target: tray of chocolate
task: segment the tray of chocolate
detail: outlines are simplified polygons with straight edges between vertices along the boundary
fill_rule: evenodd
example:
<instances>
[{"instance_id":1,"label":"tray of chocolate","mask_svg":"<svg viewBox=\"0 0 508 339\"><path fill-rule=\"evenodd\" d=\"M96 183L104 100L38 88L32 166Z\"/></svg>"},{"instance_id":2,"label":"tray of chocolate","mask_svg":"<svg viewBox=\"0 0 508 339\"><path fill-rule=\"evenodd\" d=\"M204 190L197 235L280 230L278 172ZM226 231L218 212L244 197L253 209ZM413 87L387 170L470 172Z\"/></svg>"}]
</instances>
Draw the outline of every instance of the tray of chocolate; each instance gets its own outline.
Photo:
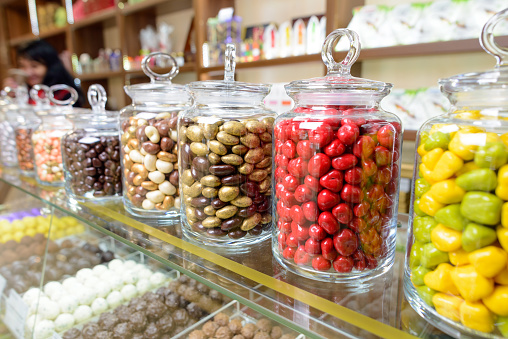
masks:
<instances>
[{"instance_id":1,"label":"tray of chocolate","mask_svg":"<svg viewBox=\"0 0 508 339\"><path fill-rule=\"evenodd\" d=\"M164 339L171 338L177 334L182 332L187 328L197 323L201 319L221 308L224 302L222 295L214 293L207 287L185 276L181 276L176 279L152 292L146 292L109 312L105 312L83 325L73 327L60 336L64 339L100 339L105 338L156 339Z\"/></svg>"},{"instance_id":2,"label":"tray of chocolate","mask_svg":"<svg viewBox=\"0 0 508 339\"><path fill-rule=\"evenodd\" d=\"M278 324L271 320L263 317L253 310L243 306L237 301L232 301L222 308L206 317L190 328L174 337L181 339L213 339L217 338L238 339L303 339L307 337L293 330Z\"/></svg>"},{"instance_id":3,"label":"tray of chocolate","mask_svg":"<svg viewBox=\"0 0 508 339\"><path fill-rule=\"evenodd\" d=\"M162 272L153 270L141 262L145 260L143 254L137 253L132 257L138 260L130 260L114 259L106 264L100 264L90 268L81 268L75 275L62 280L49 282L43 286L42 291L37 288L32 288L22 296L23 300L29 307L29 315L26 321L26 331L34 331L34 337L44 339L65 331L75 326L81 326L105 312L127 305L132 299L149 291L155 290L178 277L178 271Z\"/></svg>"}]
</instances>

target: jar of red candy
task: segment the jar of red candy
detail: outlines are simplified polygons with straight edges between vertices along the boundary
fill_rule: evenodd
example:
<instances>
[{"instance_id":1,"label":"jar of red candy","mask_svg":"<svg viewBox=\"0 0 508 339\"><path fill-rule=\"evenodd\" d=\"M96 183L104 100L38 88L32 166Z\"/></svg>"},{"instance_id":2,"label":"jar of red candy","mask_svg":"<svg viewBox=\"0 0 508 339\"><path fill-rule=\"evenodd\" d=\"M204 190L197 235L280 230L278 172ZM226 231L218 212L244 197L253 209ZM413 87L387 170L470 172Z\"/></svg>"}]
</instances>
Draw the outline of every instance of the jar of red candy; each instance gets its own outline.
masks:
<instances>
[{"instance_id":1,"label":"jar of red candy","mask_svg":"<svg viewBox=\"0 0 508 339\"><path fill-rule=\"evenodd\" d=\"M314 279L330 281L347 281L362 277L369 278L377 276L390 268L394 260L395 249L401 139L401 124L396 115L381 110L379 103L390 91L392 84L350 76L350 68L360 54L360 45L358 35L349 29L337 29L326 38L322 52L322 58L328 69L327 76L292 82L285 87L288 94L296 102L293 110L278 117L274 126L274 183L276 212L274 216L276 225L273 234L273 250L275 258L287 269ZM333 46L344 35L350 40L350 49L345 59L340 63L335 62L332 55Z\"/></svg>"},{"instance_id":2,"label":"jar of red candy","mask_svg":"<svg viewBox=\"0 0 508 339\"><path fill-rule=\"evenodd\" d=\"M72 123L66 119L66 115L72 110L72 105L76 102L78 95L75 89L66 85L53 85L49 91L49 99L54 106L48 109L37 110L36 115L42 120L39 126L33 133L32 138L32 142L35 164L36 179L39 184L51 186L62 186L64 182L64 177L61 148L61 139L72 127ZM54 97L54 94L59 91L65 91L69 93L69 97L64 100L59 100Z\"/></svg>"}]
</instances>

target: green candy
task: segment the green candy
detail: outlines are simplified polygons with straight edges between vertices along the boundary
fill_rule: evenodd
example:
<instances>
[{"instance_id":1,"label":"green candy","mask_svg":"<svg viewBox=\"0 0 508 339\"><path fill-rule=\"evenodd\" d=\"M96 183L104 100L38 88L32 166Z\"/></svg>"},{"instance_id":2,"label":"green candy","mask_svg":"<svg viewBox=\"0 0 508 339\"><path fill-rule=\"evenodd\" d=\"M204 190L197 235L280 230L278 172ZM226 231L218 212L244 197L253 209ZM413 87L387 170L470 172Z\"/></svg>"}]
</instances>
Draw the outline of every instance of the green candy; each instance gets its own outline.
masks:
<instances>
[{"instance_id":1,"label":"green candy","mask_svg":"<svg viewBox=\"0 0 508 339\"><path fill-rule=\"evenodd\" d=\"M497 178L496 174L493 170L486 168L476 169L461 175L456 179L456 184L463 189L467 191L484 191L489 192L495 189L497 185Z\"/></svg>"},{"instance_id":2,"label":"green candy","mask_svg":"<svg viewBox=\"0 0 508 339\"><path fill-rule=\"evenodd\" d=\"M431 241L431 231L436 227L438 223L432 217L428 216L422 217L415 217L413 225L413 233L416 240L423 243L427 243Z\"/></svg>"},{"instance_id":3,"label":"green candy","mask_svg":"<svg viewBox=\"0 0 508 339\"><path fill-rule=\"evenodd\" d=\"M428 243L424 245L423 244L420 261L421 265L429 269L433 268L439 264L448 262L449 258L448 253L438 250L433 243Z\"/></svg>"},{"instance_id":4,"label":"green candy","mask_svg":"<svg viewBox=\"0 0 508 339\"><path fill-rule=\"evenodd\" d=\"M428 215L420 209L419 204L420 200L418 199L419 200L415 200L414 205L414 213L418 216L423 217Z\"/></svg>"},{"instance_id":5,"label":"green candy","mask_svg":"<svg viewBox=\"0 0 508 339\"><path fill-rule=\"evenodd\" d=\"M489 245L495 242L497 238L496 231L492 228L477 224L473 223L469 223L464 230L461 238L462 244L462 248L467 252L471 252Z\"/></svg>"},{"instance_id":6,"label":"green candy","mask_svg":"<svg viewBox=\"0 0 508 339\"><path fill-rule=\"evenodd\" d=\"M442 224L447 227L451 228L458 231L462 231L466 226L469 222L469 220L463 217L460 211L460 204L452 204L439 209L436 213L434 217L435 221Z\"/></svg>"},{"instance_id":7,"label":"green candy","mask_svg":"<svg viewBox=\"0 0 508 339\"><path fill-rule=\"evenodd\" d=\"M497 318L496 325L498 329L504 337L508 338L508 316L500 316Z\"/></svg>"},{"instance_id":8,"label":"green candy","mask_svg":"<svg viewBox=\"0 0 508 339\"><path fill-rule=\"evenodd\" d=\"M415 181L415 190L414 188L415 195L418 199L419 198L425 193L430 190L431 186L426 179L422 178L420 178Z\"/></svg>"},{"instance_id":9,"label":"green candy","mask_svg":"<svg viewBox=\"0 0 508 339\"><path fill-rule=\"evenodd\" d=\"M507 163L508 159L508 153L505 145L501 142L487 142L485 146L480 146L475 154L474 161L479 167L485 168L489 168L494 170L499 168L503 165Z\"/></svg>"},{"instance_id":10,"label":"green candy","mask_svg":"<svg viewBox=\"0 0 508 339\"><path fill-rule=\"evenodd\" d=\"M432 271L422 266L418 266L418 267L412 269L411 279L414 285L419 286L424 285L424 276L428 273Z\"/></svg>"},{"instance_id":11,"label":"green candy","mask_svg":"<svg viewBox=\"0 0 508 339\"><path fill-rule=\"evenodd\" d=\"M425 151L429 151L436 148L441 148L445 150L447 149L451 139L449 133L445 133L438 131L429 136L425 142L424 147Z\"/></svg>"},{"instance_id":12,"label":"green candy","mask_svg":"<svg viewBox=\"0 0 508 339\"><path fill-rule=\"evenodd\" d=\"M501 217L501 212L503 201L495 195L489 193L473 191L465 194L461 203L460 208L461 214L466 218L474 222L482 224L494 226L500 223Z\"/></svg>"},{"instance_id":13,"label":"green candy","mask_svg":"<svg viewBox=\"0 0 508 339\"><path fill-rule=\"evenodd\" d=\"M422 248L423 244L417 241L412 244L412 245L410 253L410 267L412 268L420 266L420 260L422 252Z\"/></svg>"},{"instance_id":14,"label":"green candy","mask_svg":"<svg viewBox=\"0 0 508 339\"><path fill-rule=\"evenodd\" d=\"M426 286L417 286L416 289L419 295L423 300L426 304L432 307L434 306L432 299L433 297L437 292L434 290Z\"/></svg>"}]
</instances>

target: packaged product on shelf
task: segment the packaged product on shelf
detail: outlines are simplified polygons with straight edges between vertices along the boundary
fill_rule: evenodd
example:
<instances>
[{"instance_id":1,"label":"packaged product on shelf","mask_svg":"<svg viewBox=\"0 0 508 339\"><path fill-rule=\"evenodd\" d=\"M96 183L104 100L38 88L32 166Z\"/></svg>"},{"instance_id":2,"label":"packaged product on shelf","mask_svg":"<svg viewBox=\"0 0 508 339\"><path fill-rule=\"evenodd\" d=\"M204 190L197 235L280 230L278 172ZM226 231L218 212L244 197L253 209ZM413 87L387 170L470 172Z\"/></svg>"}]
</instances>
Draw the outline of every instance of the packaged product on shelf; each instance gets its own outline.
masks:
<instances>
[{"instance_id":1,"label":"packaged product on shelf","mask_svg":"<svg viewBox=\"0 0 508 339\"><path fill-rule=\"evenodd\" d=\"M405 3L396 5L388 14L388 18L385 23L391 31L397 43L402 45L413 44L418 44L421 40L421 26L422 22L421 17L426 4L422 3Z\"/></svg>"},{"instance_id":2,"label":"packaged product on shelf","mask_svg":"<svg viewBox=\"0 0 508 339\"><path fill-rule=\"evenodd\" d=\"M279 57L279 41L277 27L273 24L269 24L265 29L263 33L263 53L265 59L273 59Z\"/></svg>"},{"instance_id":3,"label":"packaged product on shelf","mask_svg":"<svg viewBox=\"0 0 508 339\"><path fill-rule=\"evenodd\" d=\"M507 91L508 75L505 65L508 61L508 52L494 42L494 29L497 24L508 18L508 8L498 13L487 22L480 38L480 43L486 51L497 59L496 68L484 72L460 74L439 81L441 88L452 104L451 110L445 114L430 120L421 127L417 136L417 155L410 217L404 281L404 291L410 304L416 312L441 330L454 336L490 338L506 337L507 296L506 287L508 248L508 154Z\"/></svg>"},{"instance_id":4,"label":"packaged product on shelf","mask_svg":"<svg viewBox=\"0 0 508 339\"><path fill-rule=\"evenodd\" d=\"M61 149L61 138L72 128L72 124L66 119L66 114L72 110L72 105L76 102L78 95L75 89L66 85L53 85L49 91L49 96L50 100L54 105L47 109L40 109L36 110L36 115L41 119L41 123L33 133L32 138L32 142L35 164L36 179L39 184L51 186L62 186L64 183L63 167ZM55 98L55 92L64 91L69 93L69 98L65 100L59 100Z\"/></svg>"},{"instance_id":5,"label":"packaged product on shelf","mask_svg":"<svg viewBox=\"0 0 508 339\"><path fill-rule=\"evenodd\" d=\"M211 245L237 245L256 242L266 239L271 231L271 179L272 133L275 113L266 109L261 102L271 89L269 85L234 82L235 58L235 46L229 43L226 50L225 69L225 77L223 81L207 81L193 82L188 85L195 102L193 106L179 117L180 190L182 194L182 229L189 238Z\"/></svg>"},{"instance_id":6,"label":"packaged product on shelf","mask_svg":"<svg viewBox=\"0 0 508 339\"><path fill-rule=\"evenodd\" d=\"M320 52L324 40L321 39L322 37L320 21L317 17L313 15L309 19L307 26L306 33L307 34L306 39L306 54L315 54Z\"/></svg>"},{"instance_id":7,"label":"packaged product on shelf","mask_svg":"<svg viewBox=\"0 0 508 339\"><path fill-rule=\"evenodd\" d=\"M150 83L126 86L125 91L132 99L132 104L120 110L120 133L123 185L123 194L124 206L129 213L142 217L162 217L167 220L179 220L180 198L178 188L179 179L177 137L177 123L178 115L190 105L190 97L187 90L183 85L171 84L171 79L178 74L178 67L173 57L163 53L153 53L144 58L142 65L143 70L151 79ZM163 75L155 73L149 68L148 64L151 59L158 56L169 59L173 67L169 73Z\"/></svg>"},{"instance_id":8,"label":"packaged product on shelf","mask_svg":"<svg viewBox=\"0 0 508 339\"><path fill-rule=\"evenodd\" d=\"M279 27L278 35L279 37L279 57L287 57L293 55L292 51L293 31L290 20L282 23Z\"/></svg>"},{"instance_id":9,"label":"packaged product on shelf","mask_svg":"<svg viewBox=\"0 0 508 339\"><path fill-rule=\"evenodd\" d=\"M307 35L307 28L305 24L302 19L297 19L293 25L292 43L292 47L293 55L297 56L299 55L303 55L306 53Z\"/></svg>"},{"instance_id":10,"label":"packaged product on shelf","mask_svg":"<svg viewBox=\"0 0 508 339\"><path fill-rule=\"evenodd\" d=\"M107 99L105 89L101 85L95 84L88 88L88 99L92 110L76 109L66 117L73 122L73 130L62 137L62 157L65 174L65 187L69 197L80 201L112 198L121 196L122 191L120 153L120 144L117 124L118 112L104 110Z\"/></svg>"},{"instance_id":11,"label":"packaged product on shelf","mask_svg":"<svg viewBox=\"0 0 508 339\"><path fill-rule=\"evenodd\" d=\"M330 34L325 41L322 54L328 69L326 77L291 82L286 88L287 93L295 100L295 109L276 118L274 127L275 147L274 161L275 203L274 223L277 227L272 234L273 253L278 262L291 271L317 280L357 282L360 277L372 278L380 275L392 266L394 260L399 178L400 151L402 138L400 120L393 114L385 112L379 108L379 101L388 94L393 85L387 83L352 77L349 69L357 59L360 51L358 34L348 29L338 29ZM350 40L351 48L345 61L338 63L333 60L333 46L344 35Z\"/></svg>"}]
</instances>

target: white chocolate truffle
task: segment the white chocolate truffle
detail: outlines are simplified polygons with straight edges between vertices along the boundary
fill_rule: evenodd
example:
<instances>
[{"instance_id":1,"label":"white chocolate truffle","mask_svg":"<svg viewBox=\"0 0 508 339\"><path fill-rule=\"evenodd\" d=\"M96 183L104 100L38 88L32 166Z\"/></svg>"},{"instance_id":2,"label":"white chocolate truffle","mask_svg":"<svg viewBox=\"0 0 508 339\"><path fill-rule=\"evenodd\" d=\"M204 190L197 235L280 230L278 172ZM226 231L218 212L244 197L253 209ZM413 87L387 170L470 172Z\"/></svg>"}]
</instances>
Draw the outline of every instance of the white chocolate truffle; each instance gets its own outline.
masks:
<instances>
[{"instance_id":1,"label":"white chocolate truffle","mask_svg":"<svg viewBox=\"0 0 508 339\"><path fill-rule=\"evenodd\" d=\"M34 330L35 325L39 322L41 317L36 314L33 314L28 317L25 323L26 323L26 327L32 331Z\"/></svg>"},{"instance_id":2,"label":"white chocolate truffle","mask_svg":"<svg viewBox=\"0 0 508 339\"><path fill-rule=\"evenodd\" d=\"M124 299L125 300L129 300L135 297L137 293L137 290L135 286L131 284L127 284L129 285L125 285L121 290L121 293Z\"/></svg>"},{"instance_id":3,"label":"white chocolate truffle","mask_svg":"<svg viewBox=\"0 0 508 339\"><path fill-rule=\"evenodd\" d=\"M93 289L85 287L75 293L77 297L80 305L89 305L94 301L96 297L96 293Z\"/></svg>"},{"instance_id":4,"label":"white chocolate truffle","mask_svg":"<svg viewBox=\"0 0 508 339\"><path fill-rule=\"evenodd\" d=\"M150 281L152 285L153 288L157 287L161 285L166 281L166 277L163 273L159 272L156 272L150 277Z\"/></svg>"},{"instance_id":5,"label":"white chocolate truffle","mask_svg":"<svg viewBox=\"0 0 508 339\"><path fill-rule=\"evenodd\" d=\"M118 272L122 271L124 265L122 260L118 259L114 259L108 263L108 268L113 271Z\"/></svg>"},{"instance_id":6,"label":"white chocolate truffle","mask_svg":"<svg viewBox=\"0 0 508 339\"><path fill-rule=\"evenodd\" d=\"M62 284L65 289L65 290L70 292L74 291L77 286L81 285L77 279L78 278L72 277L65 279L62 283Z\"/></svg>"},{"instance_id":7,"label":"white chocolate truffle","mask_svg":"<svg viewBox=\"0 0 508 339\"><path fill-rule=\"evenodd\" d=\"M77 278L79 282L84 283L85 280L90 277L94 275L93 271L89 268L83 268L76 273L76 278Z\"/></svg>"},{"instance_id":8,"label":"white chocolate truffle","mask_svg":"<svg viewBox=\"0 0 508 339\"><path fill-rule=\"evenodd\" d=\"M78 306L79 304L78 300L75 296L69 295L64 295L58 302L61 312L66 313L73 313Z\"/></svg>"},{"instance_id":9,"label":"white chocolate truffle","mask_svg":"<svg viewBox=\"0 0 508 339\"><path fill-rule=\"evenodd\" d=\"M108 269L107 271L103 273L100 279L103 281L108 281L114 278L117 275L114 272Z\"/></svg>"},{"instance_id":10,"label":"white chocolate truffle","mask_svg":"<svg viewBox=\"0 0 508 339\"><path fill-rule=\"evenodd\" d=\"M150 278L153 274L153 272L149 269L145 267L144 269L140 270L138 275L140 279L143 278L150 279Z\"/></svg>"},{"instance_id":11,"label":"white chocolate truffle","mask_svg":"<svg viewBox=\"0 0 508 339\"><path fill-rule=\"evenodd\" d=\"M136 287L138 291L139 294L141 295L150 290L151 286L150 280L143 278L137 282Z\"/></svg>"},{"instance_id":12,"label":"white chocolate truffle","mask_svg":"<svg viewBox=\"0 0 508 339\"><path fill-rule=\"evenodd\" d=\"M134 268L137 264L134 260L128 260L124 262L124 269L126 270L130 270Z\"/></svg>"},{"instance_id":13,"label":"white chocolate truffle","mask_svg":"<svg viewBox=\"0 0 508 339\"><path fill-rule=\"evenodd\" d=\"M104 298L98 298L94 300L91 306L92 310L94 315L98 315L106 311L109 307L109 306L107 302Z\"/></svg>"},{"instance_id":14,"label":"white chocolate truffle","mask_svg":"<svg viewBox=\"0 0 508 339\"><path fill-rule=\"evenodd\" d=\"M27 291L26 291L22 298L26 305L27 304L29 306L34 302L36 302L39 298L41 291L39 288L31 288ZM44 294L43 294L40 296L44 296Z\"/></svg>"},{"instance_id":15,"label":"white chocolate truffle","mask_svg":"<svg viewBox=\"0 0 508 339\"><path fill-rule=\"evenodd\" d=\"M41 319L54 320L60 313L60 309L59 305L55 301L49 300L41 300L37 309L37 314L41 315Z\"/></svg>"},{"instance_id":16,"label":"white chocolate truffle","mask_svg":"<svg viewBox=\"0 0 508 339\"><path fill-rule=\"evenodd\" d=\"M123 286L124 284L122 278L118 276L115 276L108 280L108 282L110 285L112 290L120 290Z\"/></svg>"},{"instance_id":17,"label":"white chocolate truffle","mask_svg":"<svg viewBox=\"0 0 508 339\"><path fill-rule=\"evenodd\" d=\"M95 292L96 290L97 297L101 298L105 298L111 292L111 288L109 283L105 281L99 281L94 288Z\"/></svg>"},{"instance_id":18,"label":"white chocolate truffle","mask_svg":"<svg viewBox=\"0 0 508 339\"><path fill-rule=\"evenodd\" d=\"M73 314L76 322L76 323L80 323L85 321L91 318L93 315L92 309L89 306L85 305L81 305L77 307Z\"/></svg>"},{"instance_id":19,"label":"white chocolate truffle","mask_svg":"<svg viewBox=\"0 0 508 339\"><path fill-rule=\"evenodd\" d=\"M62 332L70 328L74 325L75 321L74 315L66 313L62 313L56 318L54 322L55 330L57 332Z\"/></svg>"},{"instance_id":20,"label":"white chocolate truffle","mask_svg":"<svg viewBox=\"0 0 508 339\"><path fill-rule=\"evenodd\" d=\"M129 270L122 275L122 279L124 284L135 284L139 279L139 275L137 271L133 271Z\"/></svg>"},{"instance_id":21,"label":"white chocolate truffle","mask_svg":"<svg viewBox=\"0 0 508 339\"><path fill-rule=\"evenodd\" d=\"M41 297L40 297L38 302L33 302L29 307L29 314L35 314L37 311L38 313L38 306L47 302L48 302L52 301L48 298L49 297L43 296ZM40 320L43 318L39 319Z\"/></svg>"},{"instance_id":22,"label":"white chocolate truffle","mask_svg":"<svg viewBox=\"0 0 508 339\"><path fill-rule=\"evenodd\" d=\"M52 336L55 329L55 327L53 321L47 320L43 320L39 322L35 325L34 332L34 338L37 339L44 339L48 338Z\"/></svg>"},{"instance_id":23,"label":"white chocolate truffle","mask_svg":"<svg viewBox=\"0 0 508 339\"><path fill-rule=\"evenodd\" d=\"M123 298L122 294L118 291L113 291L107 296L106 300L110 307L113 308L117 307L118 306L123 302Z\"/></svg>"},{"instance_id":24,"label":"white chocolate truffle","mask_svg":"<svg viewBox=\"0 0 508 339\"><path fill-rule=\"evenodd\" d=\"M136 264L136 266L131 269L134 271L138 271L138 272L146 268L146 265L140 264Z\"/></svg>"},{"instance_id":25,"label":"white chocolate truffle","mask_svg":"<svg viewBox=\"0 0 508 339\"><path fill-rule=\"evenodd\" d=\"M95 276L90 276L92 277L87 278L84 283L84 286L90 288L94 289L95 287L101 280Z\"/></svg>"},{"instance_id":26,"label":"white chocolate truffle","mask_svg":"<svg viewBox=\"0 0 508 339\"><path fill-rule=\"evenodd\" d=\"M62 288L61 290L55 291L51 294L50 299L58 303L61 298L69 294L66 290Z\"/></svg>"},{"instance_id":27,"label":"white chocolate truffle","mask_svg":"<svg viewBox=\"0 0 508 339\"><path fill-rule=\"evenodd\" d=\"M103 274L108 271L108 269L105 265L101 264L99 264L92 268L92 270L95 276L101 278L102 274Z\"/></svg>"},{"instance_id":28,"label":"white chocolate truffle","mask_svg":"<svg viewBox=\"0 0 508 339\"><path fill-rule=\"evenodd\" d=\"M44 293L50 297L55 293L61 292L62 288L62 284L58 282L54 281L50 281L52 282L48 282L44 287Z\"/></svg>"}]
</instances>

